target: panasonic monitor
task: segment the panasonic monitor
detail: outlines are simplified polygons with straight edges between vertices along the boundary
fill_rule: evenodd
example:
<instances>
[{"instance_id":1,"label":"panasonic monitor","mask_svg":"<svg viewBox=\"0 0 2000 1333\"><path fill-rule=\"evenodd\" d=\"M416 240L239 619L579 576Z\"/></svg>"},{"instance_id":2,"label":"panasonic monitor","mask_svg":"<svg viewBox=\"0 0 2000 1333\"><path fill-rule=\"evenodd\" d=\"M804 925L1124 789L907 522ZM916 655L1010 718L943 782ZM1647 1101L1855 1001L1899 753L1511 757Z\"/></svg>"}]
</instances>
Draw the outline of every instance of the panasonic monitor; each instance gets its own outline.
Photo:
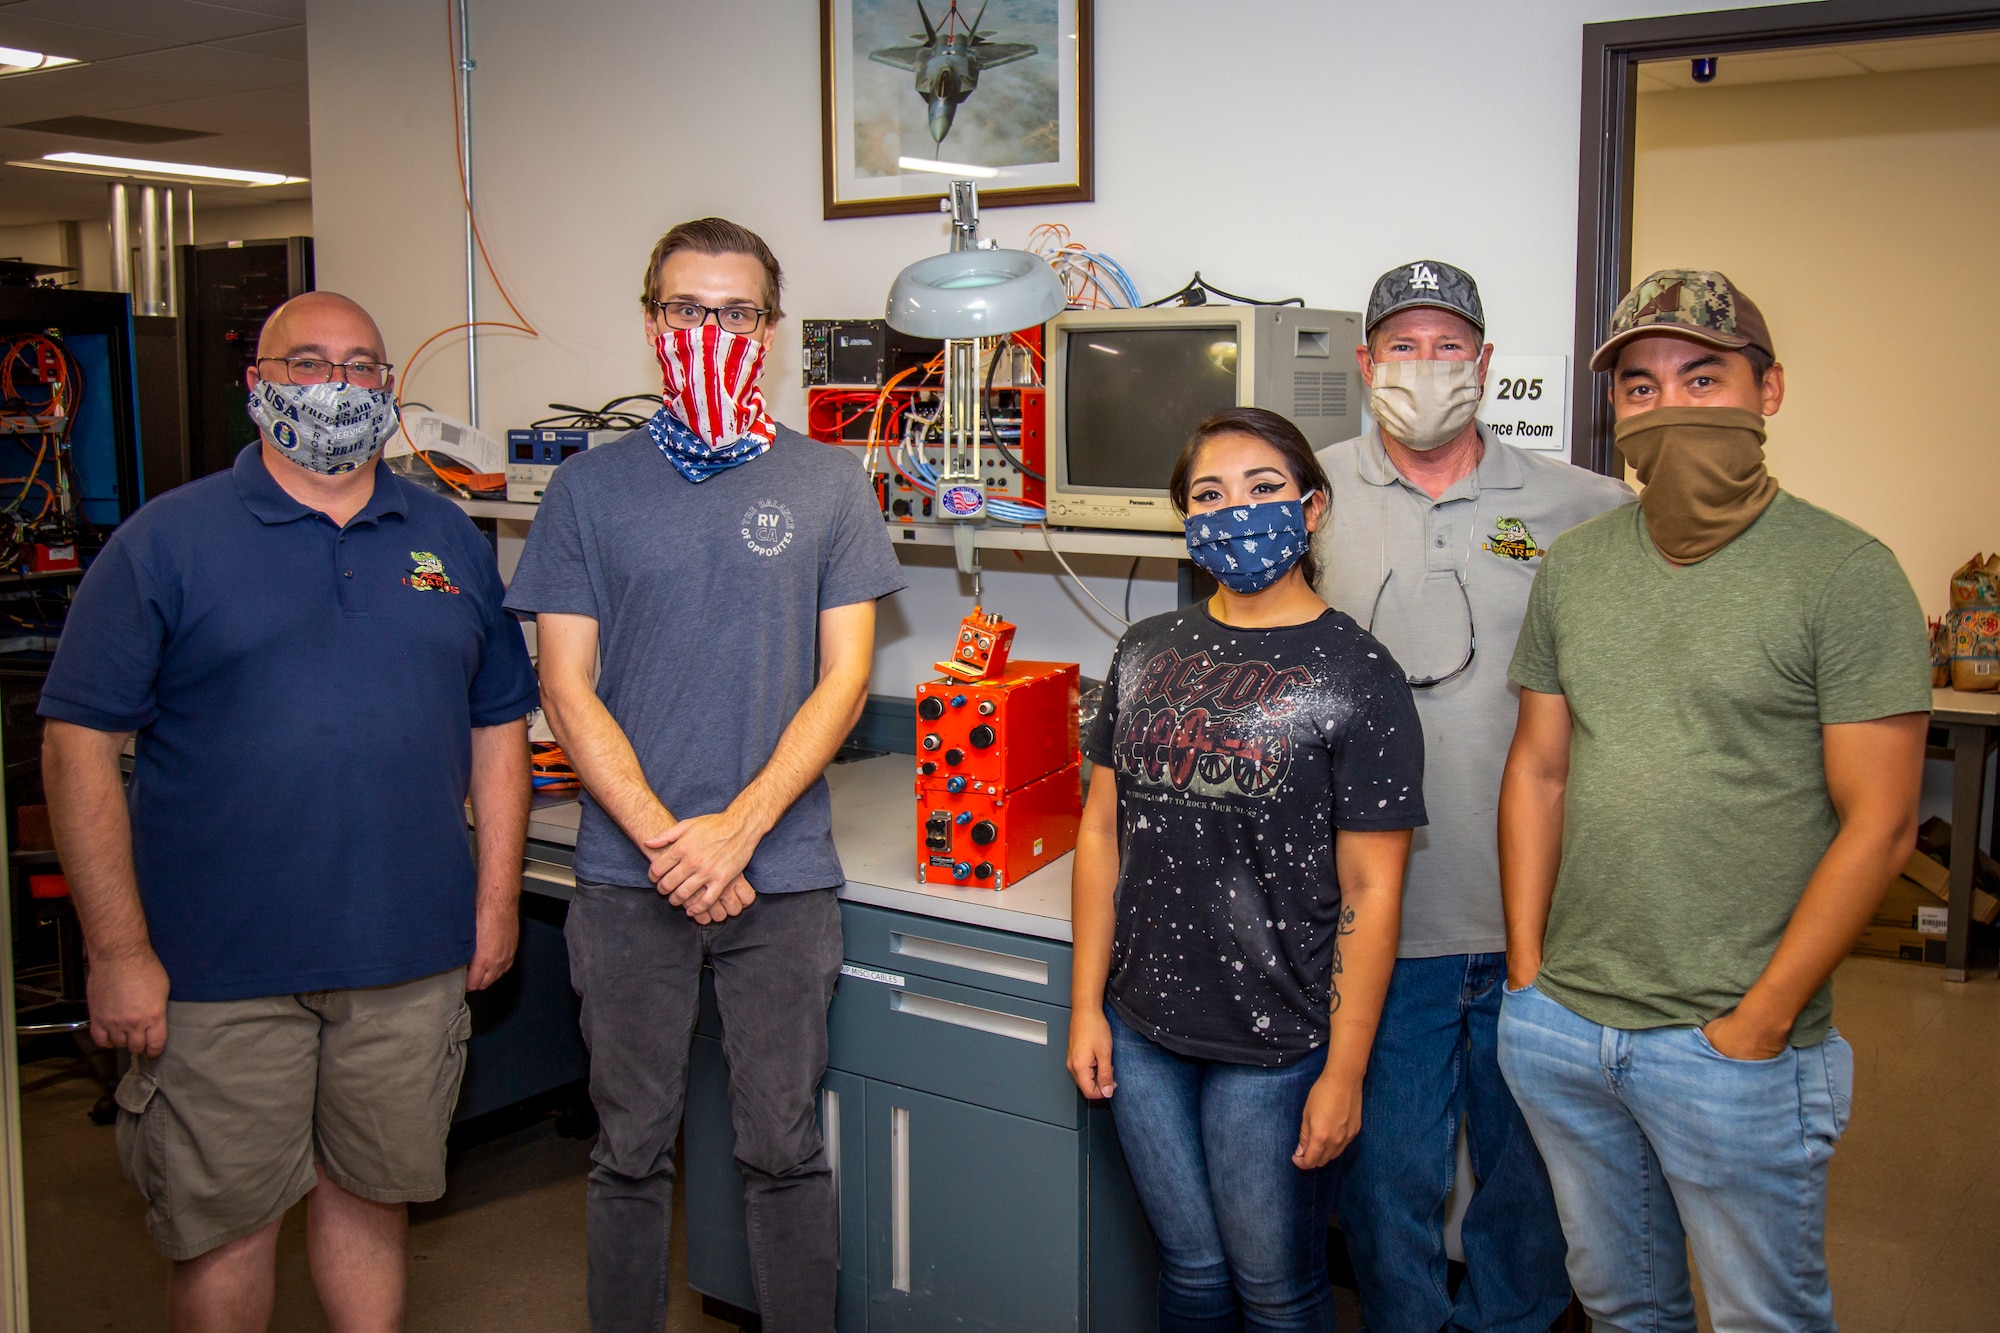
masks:
<instances>
[{"instance_id":1,"label":"panasonic monitor","mask_svg":"<svg viewBox=\"0 0 2000 1333\"><path fill-rule=\"evenodd\" d=\"M1360 433L1362 394L1352 350L1362 341L1360 314L1280 306L1205 305L1159 309L1116 309L1064 312L1046 325L1048 521L1055 526L1177 531L1183 526L1169 499L1168 482L1177 454L1199 421L1233 405L1263 407L1292 419L1316 450Z\"/></svg>"}]
</instances>

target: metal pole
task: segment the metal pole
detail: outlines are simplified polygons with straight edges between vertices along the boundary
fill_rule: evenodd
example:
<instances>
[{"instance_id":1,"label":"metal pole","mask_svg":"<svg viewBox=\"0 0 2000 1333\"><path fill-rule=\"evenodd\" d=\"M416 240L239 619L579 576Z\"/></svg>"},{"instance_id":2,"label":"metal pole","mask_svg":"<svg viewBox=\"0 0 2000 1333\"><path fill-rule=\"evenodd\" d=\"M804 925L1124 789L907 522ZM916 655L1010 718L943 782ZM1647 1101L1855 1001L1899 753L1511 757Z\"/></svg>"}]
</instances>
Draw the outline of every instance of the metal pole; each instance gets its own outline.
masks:
<instances>
[{"instance_id":1,"label":"metal pole","mask_svg":"<svg viewBox=\"0 0 2000 1333\"><path fill-rule=\"evenodd\" d=\"M186 211L186 230L187 244L192 245L196 244L194 204L192 186L184 188L183 193L185 197Z\"/></svg>"},{"instance_id":2,"label":"metal pole","mask_svg":"<svg viewBox=\"0 0 2000 1333\"><path fill-rule=\"evenodd\" d=\"M159 263L158 258L159 224L158 192L153 184L143 184L139 192L141 250L142 258L139 274L139 304L144 315L157 315L160 311Z\"/></svg>"},{"instance_id":3,"label":"metal pole","mask_svg":"<svg viewBox=\"0 0 2000 1333\"><path fill-rule=\"evenodd\" d=\"M471 99L474 62L470 54L468 0L457 0L460 43L461 122L460 127L464 180L465 225L464 229L467 341L468 422L476 428L479 423L477 328L475 242L472 207L473 191L473 152Z\"/></svg>"},{"instance_id":4,"label":"metal pole","mask_svg":"<svg viewBox=\"0 0 2000 1333\"><path fill-rule=\"evenodd\" d=\"M162 259L165 277L165 313L170 316L178 314L175 250L176 233L174 210L174 190L170 187L165 190L163 201L165 244Z\"/></svg>"},{"instance_id":5,"label":"metal pole","mask_svg":"<svg viewBox=\"0 0 2000 1333\"><path fill-rule=\"evenodd\" d=\"M130 245L127 192L125 182L113 179L108 188L108 211L110 259L112 290L129 294L131 290L130 271Z\"/></svg>"}]
</instances>

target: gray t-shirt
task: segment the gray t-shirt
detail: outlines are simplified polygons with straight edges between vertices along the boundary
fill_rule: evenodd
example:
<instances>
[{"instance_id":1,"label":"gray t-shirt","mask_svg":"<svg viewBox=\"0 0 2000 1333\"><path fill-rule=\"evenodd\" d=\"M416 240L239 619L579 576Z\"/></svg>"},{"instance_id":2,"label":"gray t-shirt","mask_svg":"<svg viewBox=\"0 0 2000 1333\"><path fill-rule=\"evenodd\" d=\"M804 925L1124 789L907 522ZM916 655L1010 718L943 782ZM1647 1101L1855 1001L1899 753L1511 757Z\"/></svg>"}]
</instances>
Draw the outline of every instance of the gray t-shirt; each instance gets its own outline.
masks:
<instances>
[{"instance_id":1,"label":"gray t-shirt","mask_svg":"<svg viewBox=\"0 0 2000 1333\"><path fill-rule=\"evenodd\" d=\"M1318 451L1332 486L1331 518L1315 537L1322 597L1372 631L1412 678L1445 676L1463 661L1476 626L1478 648L1468 669L1447 683L1413 691L1425 738L1424 798L1431 823L1416 833L1406 878L1399 957L1429 957L1502 951L1506 944L1497 862L1497 806L1501 778L1519 707L1506 673L1543 553L1562 531L1632 499L1623 483L1496 439L1481 427L1484 454L1475 471L1435 499L1400 476L1375 431Z\"/></svg>"},{"instance_id":2,"label":"gray t-shirt","mask_svg":"<svg viewBox=\"0 0 2000 1333\"><path fill-rule=\"evenodd\" d=\"M673 468L644 429L576 456L556 469L504 601L510 611L582 614L600 622L598 695L631 742L651 789L680 818L722 811L760 771L815 684L818 612L885 596L905 586L875 500L853 457L781 427L773 447L760 457L694 485ZM760 894L837 887L844 879L833 845L828 791L823 779L815 781L762 840L744 875ZM586 793L573 866L579 879L637 887L648 886L648 859Z\"/></svg>"}]
</instances>

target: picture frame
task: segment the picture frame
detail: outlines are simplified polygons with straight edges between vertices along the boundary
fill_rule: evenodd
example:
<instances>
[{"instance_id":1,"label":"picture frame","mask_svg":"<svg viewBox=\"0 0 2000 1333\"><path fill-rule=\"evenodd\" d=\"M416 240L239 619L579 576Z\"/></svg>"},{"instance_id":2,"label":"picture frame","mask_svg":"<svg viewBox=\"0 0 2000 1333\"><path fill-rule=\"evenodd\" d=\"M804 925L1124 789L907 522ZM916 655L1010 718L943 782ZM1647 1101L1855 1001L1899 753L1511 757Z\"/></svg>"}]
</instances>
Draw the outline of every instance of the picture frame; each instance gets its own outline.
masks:
<instances>
[{"instance_id":1,"label":"picture frame","mask_svg":"<svg viewBox=\"0 0 2000 1333\"><path fill-rule=\"evenodd\" d=\"M828 219L937 211L959 164L973 166L982 207L1089 202L1094 198L1093 91L1093 0L820 0L823 216ZM899 164L908 159L938 161L946 170L907 169Z\"/></svg>"}]
</instances>

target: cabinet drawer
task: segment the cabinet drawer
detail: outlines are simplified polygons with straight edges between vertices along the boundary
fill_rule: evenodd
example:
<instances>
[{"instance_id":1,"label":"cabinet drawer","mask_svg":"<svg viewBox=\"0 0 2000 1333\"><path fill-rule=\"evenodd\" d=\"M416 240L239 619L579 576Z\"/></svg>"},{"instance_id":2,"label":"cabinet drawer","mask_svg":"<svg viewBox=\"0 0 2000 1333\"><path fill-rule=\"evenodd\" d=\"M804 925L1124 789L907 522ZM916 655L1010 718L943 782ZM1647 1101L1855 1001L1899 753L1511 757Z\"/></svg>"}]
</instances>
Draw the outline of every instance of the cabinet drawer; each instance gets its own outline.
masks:
<instances>
[{"instance_id":1,"label":"cabinet drawer","mask_svg":"<svg viewBox=\"0 0 2000 1333\"><path fill-rule=\"evenodd\" d=\"M873 976L841 975L829 1016L829 1067L1070 1128L1079 1126L1081 1099L1066 1069L1068 1010L1056 1006L886 969L869 969Z\"/></svg>"},{"instance_id":2,"label":"cabinet drawer","mask_svg":"<svg viewBox=\"0 0 2000 1333\"><path fill-rule=\"evenodd\" d=\"M844 958L857 964L894 973L918 975L1068 1007L1072 949L1066 944L857 904L842 903Z\"/></svg>"}]
</instances>

